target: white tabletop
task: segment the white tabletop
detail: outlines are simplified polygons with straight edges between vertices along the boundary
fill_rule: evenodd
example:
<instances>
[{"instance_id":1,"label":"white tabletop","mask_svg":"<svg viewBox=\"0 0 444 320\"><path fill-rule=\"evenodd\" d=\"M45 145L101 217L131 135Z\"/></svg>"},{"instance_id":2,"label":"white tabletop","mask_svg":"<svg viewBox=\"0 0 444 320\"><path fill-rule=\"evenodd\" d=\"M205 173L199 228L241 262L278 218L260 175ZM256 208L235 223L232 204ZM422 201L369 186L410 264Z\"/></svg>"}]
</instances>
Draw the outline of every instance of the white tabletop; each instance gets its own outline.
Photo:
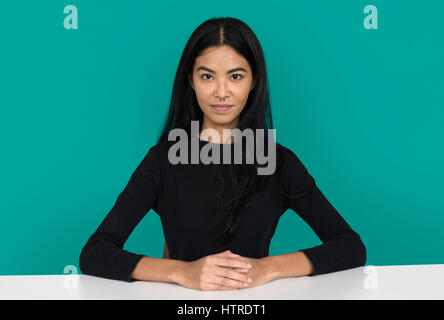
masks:
<instances>
[{"instance_id":1,"label":"white tabletop","mask_svg":"<svg viewBox=\"0 0 444 320\"><path fill-rule=\"evenodd\" d=\"M277 279L263 285L250 288L226 291L204 291L189 289L176 284L155 282L137 281L131 283L85 275L52 275L0 276L0 299L4 300L13 299L43 299L68 300L86 299L99 300L131 299L138 300L142 299L165 300L235 300L239 299L246 300L305 300L356 299L360 300L379 299L444 299L444 263L433 265L377 266L366 266L333 273L310 277L306 276L293 278Z\"/></svg>"}]
</instances>

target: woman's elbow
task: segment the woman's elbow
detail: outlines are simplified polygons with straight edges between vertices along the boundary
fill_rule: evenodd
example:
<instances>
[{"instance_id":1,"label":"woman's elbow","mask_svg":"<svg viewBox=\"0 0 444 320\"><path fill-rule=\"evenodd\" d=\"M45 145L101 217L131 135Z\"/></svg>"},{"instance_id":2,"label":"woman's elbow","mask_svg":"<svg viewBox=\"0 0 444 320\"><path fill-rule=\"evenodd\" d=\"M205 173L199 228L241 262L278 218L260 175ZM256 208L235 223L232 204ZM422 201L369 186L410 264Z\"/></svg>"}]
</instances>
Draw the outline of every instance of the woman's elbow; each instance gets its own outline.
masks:
<instances>
[{"instance_id":1,"label":"woman's elbow","mask_svg":"<svg viewBox=\"0 0 444 320\"><path fill-rule=\"evenodd\" d=\"M84 246L86 247L83 247L79 256L79 267L82 274L89 275L94 275L92 264L91 256L89 250L88 246Z\"/></svg>"},{"instance_id":2,"label":"woman's elbow","mask_svg":"<svg viewBox=\"0 0 444 320\"><path fill-rule=\"evenodd\" d=\"M87 274L87 260L85 256L84 248L83 248L79 256L79 267L81 271L83 274Z\"/></svg>"},{"instance_id":3,"label":"woman's elbow","mask_svg":"<svg viewBox=\"0 0 444 320\"><path fill-rule=\"evenodd\" d=\"M363 242L359 235L356 232L354 238L353 244L354 242L353 248L354 248L353 252L355 267L357 267L364 266L366 262L367 258L367 252L366 247Z\"/></svg>"}]
</instances>

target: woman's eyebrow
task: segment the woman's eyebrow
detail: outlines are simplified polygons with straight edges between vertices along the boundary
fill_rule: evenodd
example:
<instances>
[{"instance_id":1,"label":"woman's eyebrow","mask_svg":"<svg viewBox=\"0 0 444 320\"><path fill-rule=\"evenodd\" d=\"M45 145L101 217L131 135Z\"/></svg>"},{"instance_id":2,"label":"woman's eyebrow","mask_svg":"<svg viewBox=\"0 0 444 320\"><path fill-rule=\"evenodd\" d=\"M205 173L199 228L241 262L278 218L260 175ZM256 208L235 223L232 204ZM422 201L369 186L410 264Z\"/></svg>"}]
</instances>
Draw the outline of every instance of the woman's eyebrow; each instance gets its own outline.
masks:
<instances>
[{"instance_id":1,"label":"woman's eyebrow","mask_svg":"<svg viewBox=\"0 0 444 320\"><path fill-rule=\"evenodd\" d=\"M238 71L242 71L247 72L244 68L240 67L238 67L227 71L226 74L227 74ZM204 66L201 66L197 68L197 71L202 70L208 71L208 72L212 73L216 73L215 71L208 68Z\"/></svg>"}]
</instances>

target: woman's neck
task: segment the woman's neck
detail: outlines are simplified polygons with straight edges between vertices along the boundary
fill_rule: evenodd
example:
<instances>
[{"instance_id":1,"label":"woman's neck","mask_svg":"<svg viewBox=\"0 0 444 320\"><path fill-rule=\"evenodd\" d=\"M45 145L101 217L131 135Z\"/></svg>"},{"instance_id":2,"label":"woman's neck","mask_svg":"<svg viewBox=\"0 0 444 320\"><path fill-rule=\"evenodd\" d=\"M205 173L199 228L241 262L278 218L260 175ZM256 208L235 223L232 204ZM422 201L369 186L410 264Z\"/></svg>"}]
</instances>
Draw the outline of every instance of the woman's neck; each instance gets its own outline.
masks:
<instances>
[{"instance_id":1,"label":"woman's neck","mask_svg":"<svg viewBox=\"0 0 444 320\"><path fill-rule=\"evenodd\" d=\"M199 134L199 139L201 140L208 141L213 143L226 144L230 144L234 143L234 136L231 135L231 130L236 129L234 128L229 128L223 127L225 128L202 128L202 129ZM225 131L225 136L224 133L224 129Z\"/></svg>"},{"instance_id":2,"label":"woman's neck","mask_svg":"<svg viewBox=\"0 0 444 320\"><path fill-rule=\"evenodd\" d=\"M201 131L200 129L199 134L199 140L209 141L213 143L226 144L230 144L234 143L234 138L232 135L232 130L237 129L239 121L239 117L238 117L227 123L222 124L216 123L209 118L205 116L203 118ZM223 133L225 129L225 134Z\"/></svg>"}]
</instances>

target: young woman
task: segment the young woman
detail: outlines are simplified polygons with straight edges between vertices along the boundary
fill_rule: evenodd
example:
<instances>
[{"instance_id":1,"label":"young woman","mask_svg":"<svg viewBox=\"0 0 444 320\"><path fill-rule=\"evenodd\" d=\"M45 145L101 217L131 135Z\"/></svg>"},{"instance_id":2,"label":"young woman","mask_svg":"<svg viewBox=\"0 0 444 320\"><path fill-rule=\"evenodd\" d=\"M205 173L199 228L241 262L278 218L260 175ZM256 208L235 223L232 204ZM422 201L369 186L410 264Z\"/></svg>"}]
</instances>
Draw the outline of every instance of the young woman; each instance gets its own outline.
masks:
<instances>
[{"instance_id":1,"label":"young woman","mask_svg":"<svg viewBox=\"0 0 444 320\"><path fill-rule=\"evenodd\" d=\"M185 132L191 145L197 141L198 153L205 148L221 147L220 159L238 143L231 138L225 139L223 129L251 130L257 138L257 129L273 130L263 51L251 28L233 17L207 20L193 32L185 48L176 74L168 116L157 143L151 148L134 172L109 213L88 240L81 253L79 266L84 274L131 282L137 280L168 282L199 290L227 290L257 286L278 278L323 274L365 265L366 249L358 234L352 229L319 190L313 178L299 159L292 151L276 142L276 170L270 175L259 175L256 170L260 165L256 158L252 164L245 161L249 148L242 148L242 163L171 163L171 149L176 142L169 139L169 133L176 128ZM324 244L282 255L269 256L269 245L280 217L288 209L293 209L313 230ZM123 251L123 245L135 227L151 208L160 216L166 242L164 259ZM201 126L197 132L192 130L192 123L197 121ZM270 141L265 133L265 146ZM207 134L212 130L220 135ZM191 158L190 151L185 157Z\"/></svg>"}]
</instances>

